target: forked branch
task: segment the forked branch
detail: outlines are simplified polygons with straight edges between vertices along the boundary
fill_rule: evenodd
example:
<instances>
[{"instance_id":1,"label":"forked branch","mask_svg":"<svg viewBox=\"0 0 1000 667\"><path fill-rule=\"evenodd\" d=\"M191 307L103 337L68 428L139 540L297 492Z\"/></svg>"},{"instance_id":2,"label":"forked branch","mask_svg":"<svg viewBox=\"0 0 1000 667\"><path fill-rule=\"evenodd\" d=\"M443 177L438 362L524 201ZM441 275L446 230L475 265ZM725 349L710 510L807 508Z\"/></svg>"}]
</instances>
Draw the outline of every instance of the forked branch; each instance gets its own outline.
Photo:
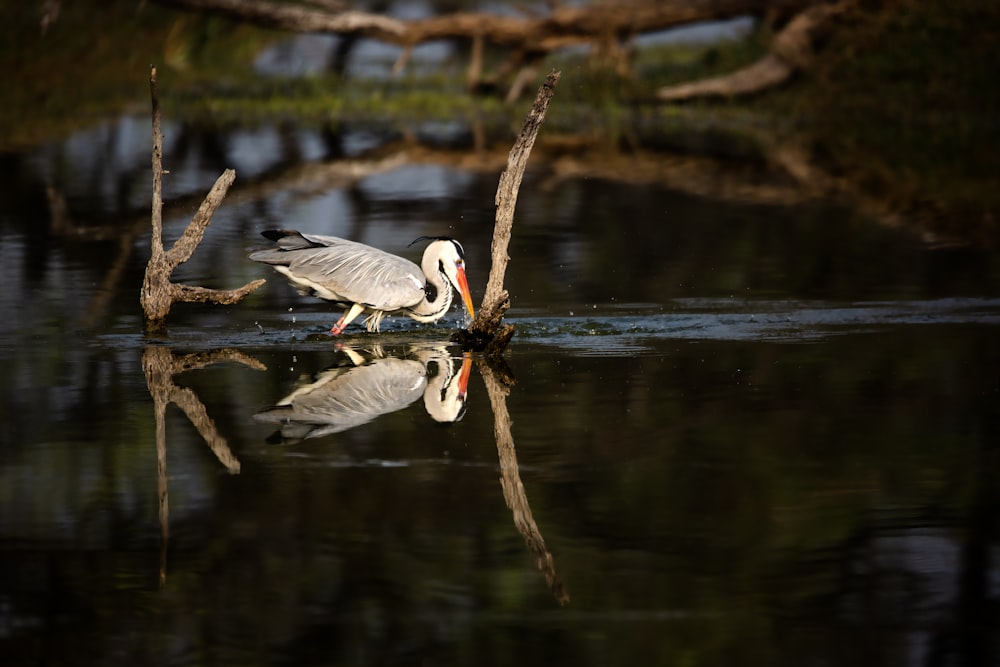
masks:
<instances>
[{"instance_id":1,"label":"forked branch","mask_svg":"<svg viewBox=\"0 0 1000 667\"><path fill-rule=\"evenodd\" d=\"M153 183L151 219L151 256L147 265L140 297L144 318L144 327L147 333L163 333L166 329L166 318L173 304L179 302L208 302L227 305L236 303L265 283L263 279L253 281L237 289L221 290L172 283L170 278L176 267L188 260L201 241L215 211L222 202L235 178L235 170L227 169L218 179L182 235L168 251L164 250L162 234L162 179L163 173L162 162L163 140L157 89L156 68L152 66L150 77L153 146L152 155L152 167Z\"/></svg>"}]
</instances>

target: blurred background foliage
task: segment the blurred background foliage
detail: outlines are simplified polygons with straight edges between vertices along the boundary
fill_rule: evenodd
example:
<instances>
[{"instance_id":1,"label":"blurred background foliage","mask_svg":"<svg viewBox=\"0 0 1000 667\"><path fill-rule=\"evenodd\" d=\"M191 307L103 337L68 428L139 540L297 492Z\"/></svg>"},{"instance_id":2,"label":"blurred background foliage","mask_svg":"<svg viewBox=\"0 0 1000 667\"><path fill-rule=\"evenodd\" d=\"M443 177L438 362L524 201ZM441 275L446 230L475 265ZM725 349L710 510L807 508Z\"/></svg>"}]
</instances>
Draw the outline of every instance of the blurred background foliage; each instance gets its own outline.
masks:
<instances>
[{"instance_id":1,"label":"blurred background foliage","mask_svg":"<svg viewBox=\"0 0 1000 667\"><path fill-rule=\"evenodd\" d=\"M900 213L943 231L990 243L996 239L1000 194L993 184L1000 169L998 151L987 149L1000 143L1000 89L994 82L1000 67L1000 5L990 0L872 0L847 13L821 43L815 62L790 85L751 97L662 106L655 101L655 91L662 86L729 72L765 54L771 28L762 20L742 39L705 43L644 44L635 50L631 76L622 76L607 63L576 50L554 54L545 65L563 69L565 79L549 117L547 133L587 133L634 145L660 135L667 146L691 148L685 137L712 129L757 144L762 128L769 136L796 142L823 161L829 172ZM468 94L464 87L465 54L460 51L428 68L414 68L391 77L391 55L381 76L339 76L330 70L280 75L262 74L254 61L264 49L290 38L289 34L131 0L102 2L5 2L0 5L0 72L5 80L0 108L0 149L11 150L57 139L108 116L148 109L148 67L158 65L165 114L183 122L222 124L293 118L300 124L375 120L398 129L417 119L446 121L473 119L507 135L518 126L525 103L505 105L495 96ZM53 7L59 7L50 24L42 19Z\"/></svg>"}]
</instances>

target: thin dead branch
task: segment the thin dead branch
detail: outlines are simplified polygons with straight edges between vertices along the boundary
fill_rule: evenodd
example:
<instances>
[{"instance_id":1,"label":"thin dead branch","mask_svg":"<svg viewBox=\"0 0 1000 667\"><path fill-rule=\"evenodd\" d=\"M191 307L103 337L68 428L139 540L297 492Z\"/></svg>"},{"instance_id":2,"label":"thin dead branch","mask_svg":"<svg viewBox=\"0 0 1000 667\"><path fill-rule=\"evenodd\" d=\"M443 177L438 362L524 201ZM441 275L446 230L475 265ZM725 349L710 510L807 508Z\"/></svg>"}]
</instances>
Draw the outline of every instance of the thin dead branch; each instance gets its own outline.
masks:
<instances>
[{"instance_id":1,"label":"thin dead branch","mask_svg":"<svg viewBox=\"0 0 1000 667\"><path fill-rule=\"evenodd\" d=\"M465 348L485 352L489 355L501 354L514 334L514 325L502 325L502 319L510 305L509 295L503 286L507 264L509 260L508 247L512 231L513 219L518 193L527 162L560 77L560 72L552 70L539 89L534 102L525 119L520 133L509 154L506 168L500 177L494 203L497 208L491 252L492 258L491 270L482 304L469 328L455 333L453 338Z\"/></svg>"},{"instance_id":2,"label":"thin dead branch","mask_svg":"<svg viewBox=\"0 0 1000 667\"><path fill-rule=\"evenodd\" d=\"M153 146L152 155L153 186L151 220L151 256L146 268L140 299L147 333L163 333L166 329L166 318L173 304L179 302L208 302L227 305L236 303L265 283L262 278L232 290L219 290L172 283L169 279L176 267L189 259L200 242L211 219L235 179L235 171L229 168L219 177L183 234L168 251L164 251L162 212L162 150L163 140L156 80L156 68L152 66L150 77Z\"/></svg>"}]
</instances>

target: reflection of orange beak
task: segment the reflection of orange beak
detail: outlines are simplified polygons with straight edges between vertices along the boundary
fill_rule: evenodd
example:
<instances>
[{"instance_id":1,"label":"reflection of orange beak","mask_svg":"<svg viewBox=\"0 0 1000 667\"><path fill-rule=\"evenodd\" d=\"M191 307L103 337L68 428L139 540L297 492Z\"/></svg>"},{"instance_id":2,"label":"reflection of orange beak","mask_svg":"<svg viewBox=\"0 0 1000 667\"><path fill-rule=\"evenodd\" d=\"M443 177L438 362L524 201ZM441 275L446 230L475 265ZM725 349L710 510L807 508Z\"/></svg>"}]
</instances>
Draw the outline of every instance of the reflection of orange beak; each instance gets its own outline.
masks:
<instances>
[{"instance_id":1,"label":"reflection of orange beak","mask_svg":"<svg viewBox=\"0 0 1000 667\"><path fill-rule=\"evenodd\" d=\"M458 380L458 386L461 397L467 395L467 389L472 368L472 354L466 351L463 356L462 366L459 373Z\"/></svg>"},{"instance_id":2,"label":"reflection of orange beak","mask_svg":"<svg viewBox=\"0 0 1000 667\"><path fill-rule=\"evenodd\" d=\"M457 274L458 286L465 306L471 318L475 317L474 309L471 295L467 281L464 267L459 266L457 269Z\"/></svg>"}]
</instances>

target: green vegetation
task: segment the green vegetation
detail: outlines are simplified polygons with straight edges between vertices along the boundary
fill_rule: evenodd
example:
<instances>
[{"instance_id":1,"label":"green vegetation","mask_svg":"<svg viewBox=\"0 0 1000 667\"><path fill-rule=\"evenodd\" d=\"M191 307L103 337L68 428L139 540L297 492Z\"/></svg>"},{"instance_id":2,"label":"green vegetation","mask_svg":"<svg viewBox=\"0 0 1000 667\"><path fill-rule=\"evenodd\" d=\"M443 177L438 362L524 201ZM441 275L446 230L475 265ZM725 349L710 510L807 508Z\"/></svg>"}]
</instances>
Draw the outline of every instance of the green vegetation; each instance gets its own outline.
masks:
<instances>
[{"instance_id":1,"label":"green vegetation","mask_svg":"<svg viewBox=\"0 0 1000 667\"><path fill-rule=\"evenodd\" d=\"M464 90L464 64L457 59L438 72L379 80L344 80L333 74L288 78L262 77L253 71L253 59L265 46L287 35L214 18L175 12L153 5L117 0L95 9L84 3L64 3L59 19L42 32L37 8L29 3L6 3L0 10L3 21L0 66L8 83L0 119L0 145L32 143L100 117L146 103L146 82L149 64L160 66L165 106L182 115L237 120L291 116L318 119L424 117L443 120L471 113L520 119L521 109L506 109L496 98L469 96ZM866 132L874 123L857 123L859 117L920 132L931 122L970 132L992 124L992 112L1000 107L1000 93L991 83L1000 61L993 44L1000 11L990 0L966 0L957 9L943 0L920 3L902 0L877 13L855 16L833 35L813 70L791 89L759 99L720 102L700 106L702 114L728 116L733 107L778 115L793 114L838 124L838 132ZM560 114L578 118L583 107L608 123L629 122L636 107L651 105L658 87L729 72L758 58L766 51L768 38L761 30L743 41L716 44L648 47L636 51L631 78L620 77L611 66L584 55L559 55L546 64L568 74L550 116L558 124Z\"/></svg>"},{"instance_id":2,"label":"green vegetation","mask_svg":"<svg viewBox=\"0 0 1000 667\"><path fill-rule=\"evenodd\" d=\"M250 76L253 53L281 35L210 18L197 18L166 11L152 5L119 0L103 3L61 3L60 17L45 30L40 27L39 3L6 2L0 8L0 69L5 83L0 111L0 149L33 145L55 139L124 111L148 108L148 81L150 64L162 66L161 86L200 87L210 81L220 85Z\"/></svg>"},{"instance_id":3,"label":"green vegetation","mask_svg":"<svg viewBox=\"0 0 1000 667\"><path fill-rule=\"evenodd\" d=\"M998 117L1000 93L994 78L1000 67L1000 51L994 47L1000 28L1000 5L992 1L896 0L842 18L821 48L815 65L792 85L749 99L721 100L666 107L655 102L655 91L662 86L729 72L759 58L769 42L763 29L745 41L706 46L647 47L636 52L632 77L620 77L611 65L583 55L560 55L545 64L564 71L557 104L552 105L547 123L549 134L566 133L608 137L609 144L645 145L666 136L663 146L678 145L677 138L711 131L744 138L739 143L753 145L762 128L778 137L791 137L822 160L828 172L921 225L981 240L995 239L1000 193L992 184L1000 170ZM168 117L206 124L251 123L290 118L304 124L374 120L389 126L424 121L478 120L502 134L519 125L527 100L505 106L496 96L474 96L465 92L462 57L433 72L370 80L346 79L330 74L283 78L262 76L253 70L254 55L285 34L122 0L93 9L85 3L65 3L58 20L42 33L35 5L7 2L0 10L3 26L0 66L7 84L0 112L0 147L28 146L51 140L125 110L144 111L148 105L147 78L150 63L160 66L161 102Z\"/></svg>"}]
</instances>

